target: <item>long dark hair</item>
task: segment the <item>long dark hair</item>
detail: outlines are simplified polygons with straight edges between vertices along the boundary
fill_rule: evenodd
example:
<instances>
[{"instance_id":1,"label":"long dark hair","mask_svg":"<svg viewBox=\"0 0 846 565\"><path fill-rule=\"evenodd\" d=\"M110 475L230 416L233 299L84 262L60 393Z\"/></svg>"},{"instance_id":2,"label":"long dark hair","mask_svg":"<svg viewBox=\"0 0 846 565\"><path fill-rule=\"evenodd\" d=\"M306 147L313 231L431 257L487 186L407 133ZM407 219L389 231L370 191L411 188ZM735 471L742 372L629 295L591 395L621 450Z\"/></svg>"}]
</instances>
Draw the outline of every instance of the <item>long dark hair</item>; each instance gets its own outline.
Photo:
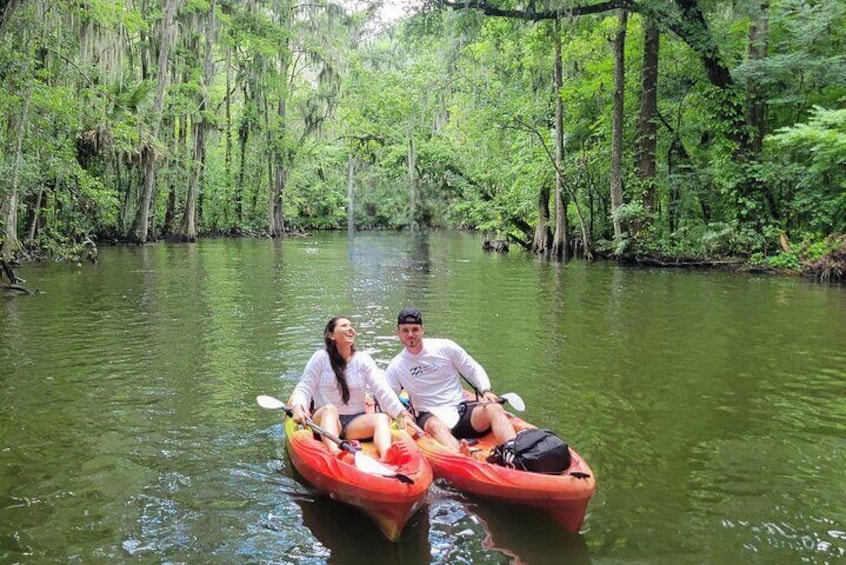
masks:
<instances>
[{"instance_id":1,"label":"long dark hair","mask_svg":"<svg viewBox=\"0 0 846 565\"><path fill-rule=\"evenodd\" d=\"M324 331L324 340L332 369L335 375L338 386L340 388L344 404L348 403L350 396L349 388L346 379L345 373L346 361L339 352L335 341L331 339L338 321L342 319L350 319L344 316L335 316L329 320ZM355 352L354 344L351 348L351 353Z\"/></svg>"}]
</instances>

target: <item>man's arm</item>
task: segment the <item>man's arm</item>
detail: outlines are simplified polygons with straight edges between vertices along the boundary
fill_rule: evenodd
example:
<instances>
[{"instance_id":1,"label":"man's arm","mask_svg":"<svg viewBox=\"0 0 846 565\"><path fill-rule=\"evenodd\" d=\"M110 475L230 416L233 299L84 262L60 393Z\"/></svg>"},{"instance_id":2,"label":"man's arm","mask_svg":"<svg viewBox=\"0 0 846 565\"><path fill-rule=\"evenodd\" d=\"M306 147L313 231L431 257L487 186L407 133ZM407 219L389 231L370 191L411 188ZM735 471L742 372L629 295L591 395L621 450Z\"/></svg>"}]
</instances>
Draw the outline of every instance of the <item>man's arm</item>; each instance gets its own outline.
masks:
<instances>
[{"instance_id":1,"label":"man's arm","mask_svg":"<svg viewBox=\"0 0 846 565\"><path fill-rule=\"evenodd\" d=\"M450 341L448 345L447 350L456 368L463 377L470 382L475 389L481 393L492 389L490 380L484 368L458 344Z\"/></svg>"}]
</instances>

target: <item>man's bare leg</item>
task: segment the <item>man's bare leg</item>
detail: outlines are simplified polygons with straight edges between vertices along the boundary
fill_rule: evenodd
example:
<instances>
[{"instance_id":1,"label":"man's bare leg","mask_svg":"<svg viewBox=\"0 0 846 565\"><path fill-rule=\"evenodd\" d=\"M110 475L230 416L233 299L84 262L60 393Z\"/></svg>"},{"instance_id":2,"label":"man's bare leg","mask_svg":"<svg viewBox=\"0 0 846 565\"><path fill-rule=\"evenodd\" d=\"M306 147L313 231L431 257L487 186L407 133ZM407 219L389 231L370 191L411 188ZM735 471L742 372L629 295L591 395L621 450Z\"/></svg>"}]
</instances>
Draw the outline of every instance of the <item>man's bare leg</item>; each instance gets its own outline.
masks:
<instances>
[{"instance_id":1,"label":"man's bare leg","mask_svg":"<svg viewBox=\"0 0 846 565\"><path fill-rule=\"evenodd\" d=\"M456 453L460 453L460 443L458 439L454 437L449 429L443 422L433 415L426 421L424 431L431 436L443 446Z\"/></svg>"},{"instance_id":2,"label":"man's bare leg","mask_svg":"<svg viewBox=\"0 0 846 565\"><path fill-rule=\"evenodd\" d=\"M486 429L490 427L498 444L503 443L514 438L516 433L509 419L507 414L501 405L497 403L479 404L473 410L471 417L471 425L477 431Z\"/></svg>"}]
</instances>

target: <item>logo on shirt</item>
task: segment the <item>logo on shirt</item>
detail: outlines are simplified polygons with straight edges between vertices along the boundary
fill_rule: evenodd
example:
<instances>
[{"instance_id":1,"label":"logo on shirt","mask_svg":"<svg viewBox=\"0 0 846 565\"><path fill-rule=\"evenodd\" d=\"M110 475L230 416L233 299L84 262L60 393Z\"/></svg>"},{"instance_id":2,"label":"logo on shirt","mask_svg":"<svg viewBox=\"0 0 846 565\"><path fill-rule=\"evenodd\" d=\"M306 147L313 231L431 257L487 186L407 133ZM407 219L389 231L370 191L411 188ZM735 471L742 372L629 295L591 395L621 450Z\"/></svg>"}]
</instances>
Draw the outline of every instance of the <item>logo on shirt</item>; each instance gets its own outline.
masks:
<instances>
[{"instance_id":1,"label":"logo on shirt","mask_svg":"<svg viewBox=\"0 0 846 565\"><path fill-rule=\"evenodd\" d=\"M413 377L418 377L422 375L434 373L438 370L438 365L435 363L423 363L414 367L409 370L409 374Z\"/></svg>"}]
</instances>

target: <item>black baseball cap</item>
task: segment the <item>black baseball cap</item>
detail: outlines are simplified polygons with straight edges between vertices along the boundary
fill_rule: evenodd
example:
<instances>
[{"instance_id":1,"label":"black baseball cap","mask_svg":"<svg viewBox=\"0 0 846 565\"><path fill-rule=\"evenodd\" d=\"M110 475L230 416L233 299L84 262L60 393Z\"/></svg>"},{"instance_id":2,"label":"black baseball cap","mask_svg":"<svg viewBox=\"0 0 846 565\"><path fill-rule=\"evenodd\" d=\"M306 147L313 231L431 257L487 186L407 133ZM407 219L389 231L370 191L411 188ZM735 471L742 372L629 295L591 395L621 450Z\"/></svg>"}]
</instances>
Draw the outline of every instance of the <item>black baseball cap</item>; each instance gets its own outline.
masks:
<instances>
[{"instance_id":1,"label":"black baseball cap","mask_svg":"<svg viewBox=\"0 0 846 565\"><path fill-rule=\"evenodd\" d=\"M397 325L406 324L423 324L422 316L419 310L411 306L406 306L399 314L397 320Z\"/></svg>"}]
</instances>

